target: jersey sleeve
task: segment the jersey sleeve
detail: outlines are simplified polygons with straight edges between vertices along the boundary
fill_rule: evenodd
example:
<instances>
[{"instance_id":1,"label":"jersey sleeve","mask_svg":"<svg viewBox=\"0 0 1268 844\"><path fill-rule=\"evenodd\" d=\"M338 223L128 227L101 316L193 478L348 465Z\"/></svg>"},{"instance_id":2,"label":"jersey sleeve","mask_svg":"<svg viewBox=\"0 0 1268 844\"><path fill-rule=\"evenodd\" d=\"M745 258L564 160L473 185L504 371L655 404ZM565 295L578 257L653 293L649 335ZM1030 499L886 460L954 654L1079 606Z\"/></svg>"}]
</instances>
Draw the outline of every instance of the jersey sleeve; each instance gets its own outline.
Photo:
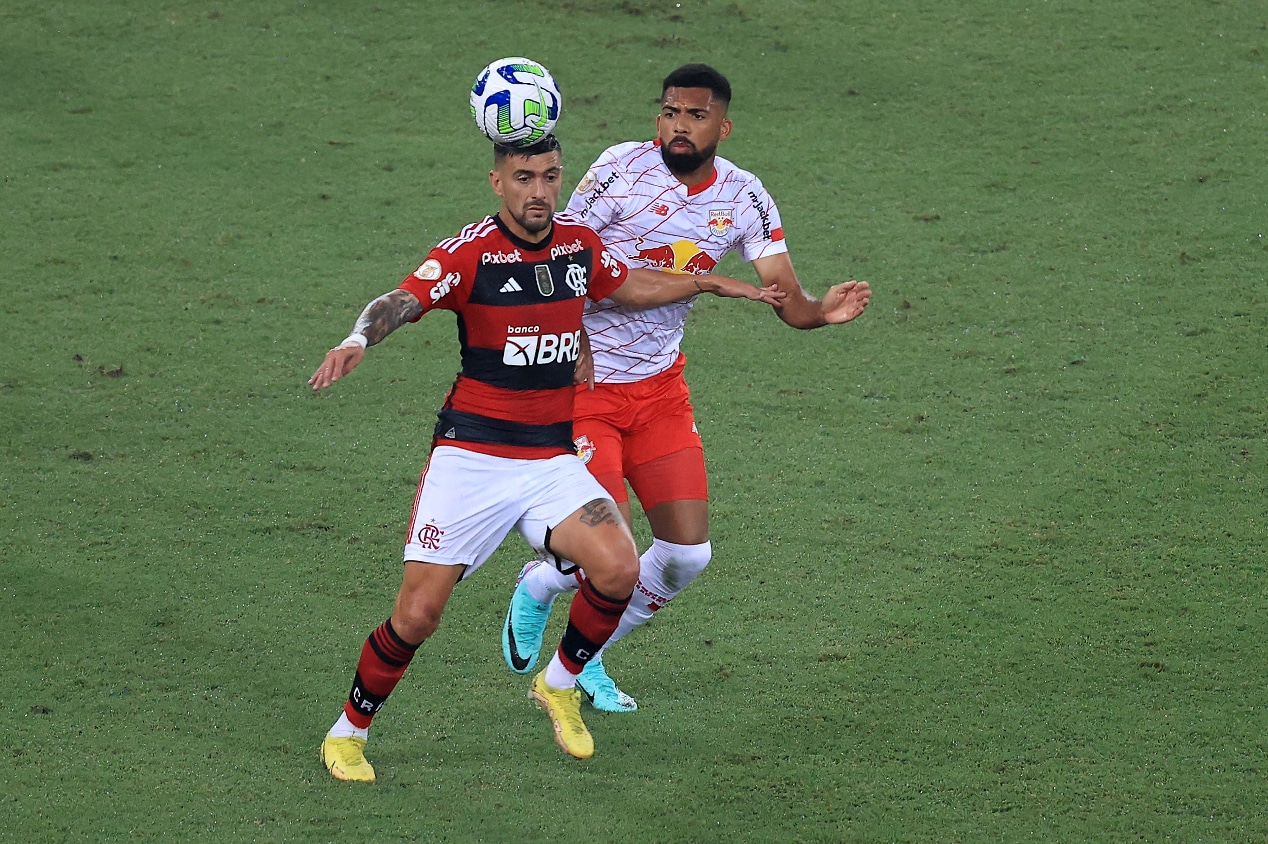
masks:
<instances>
[{"instance_id":1,"label":"jersey sleeve","mask_svg":"<svg viewBox=\"0 0 1268 844\"><path fill-rule=\"evenodd\" d=\"M584 176L570 197L566 209L567 216L572 219L589 227L600 234L620 216L621 208L617 198L629 194L625 187L625 177L616 167L616 148L612 147L601 154Z\"/></svg>"},{"instance_id":2,"label":"jersey sleeve","mask_svg":"<svg viewBox=\"0 0 1268 844\"><path fill-rule=\"evenodd\" d=\"M474 278L474 268L467 266L461 256L462 252L452 252L440 247L435 247L423 263L400 283L399 288L413 294L422 305L422 312L412 321L416 321L426 312L437 309L459 311L469 297Z\"/></svg>"},{"instance_id":3,"label":"jersey sleeve","mask_svg":"<svg viewBox=\"0 0 1268 844\"><path fill-rule=\"evenodd\" d=\"M629 268L623 260L606 248L599 237L591 231L594 265L586 295L592 300L597 302L607 298L628 279Z\"/></svg>"},{"instance_id":4,"label":"jersey sleeve","mask_svg":"<svg viewBox=\"0 0 1268 844\"><path fill-rule=\"evenodd\" d=\"M742 239L739 245L742 258L747 262L772 255L788 252L779 212L775 203L760 181L754 178L745 194L748 204L742 217L743 223Z\"/></svg>"}]
</instances>

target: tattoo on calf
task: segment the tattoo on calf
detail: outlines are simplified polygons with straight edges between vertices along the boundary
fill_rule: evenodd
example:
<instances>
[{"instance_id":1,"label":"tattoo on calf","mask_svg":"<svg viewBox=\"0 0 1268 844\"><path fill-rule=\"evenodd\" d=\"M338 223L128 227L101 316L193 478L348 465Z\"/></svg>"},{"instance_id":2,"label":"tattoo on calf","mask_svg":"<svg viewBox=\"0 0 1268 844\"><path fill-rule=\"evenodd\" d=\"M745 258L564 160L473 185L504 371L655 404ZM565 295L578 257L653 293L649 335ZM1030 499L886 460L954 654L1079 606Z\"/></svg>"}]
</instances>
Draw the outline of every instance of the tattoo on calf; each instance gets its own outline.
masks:
<instances>
[{"instance_id":1,"label":"tattoo on calf","mask_svg":"<svg viewBox=\"0 0 1268 844\"><path fill-rule=\"evenodd\" d=\"M605 524L620 524L607 500L597 499L583 506L581 520L586 526L595 527Z\"/></svg>"}]
</instances>

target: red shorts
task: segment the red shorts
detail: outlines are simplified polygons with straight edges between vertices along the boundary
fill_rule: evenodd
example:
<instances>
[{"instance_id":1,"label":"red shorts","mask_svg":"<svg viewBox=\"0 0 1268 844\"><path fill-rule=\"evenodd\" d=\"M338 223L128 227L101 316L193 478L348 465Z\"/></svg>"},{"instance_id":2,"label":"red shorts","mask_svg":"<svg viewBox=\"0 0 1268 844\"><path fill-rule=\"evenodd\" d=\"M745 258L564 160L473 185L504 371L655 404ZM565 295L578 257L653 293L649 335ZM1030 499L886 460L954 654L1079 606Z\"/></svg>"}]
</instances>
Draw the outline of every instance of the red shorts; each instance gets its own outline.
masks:
<instances>
[{"instance_id":1,"label":"red shorts","mask_svg":"<svg viewBox=\"0 0 1268 844\"><path fill-rule=\"evenodd\" d=\"M580 458L617 503L627 502L626 478L645 510L671 500L707 500L708 494L702 442L695 423L688 387L682 375L687 360L684 354L665 372L635 383L599 385L592 391L579 386L575 402L574 438Z\"/></svg>"}]
</instances>

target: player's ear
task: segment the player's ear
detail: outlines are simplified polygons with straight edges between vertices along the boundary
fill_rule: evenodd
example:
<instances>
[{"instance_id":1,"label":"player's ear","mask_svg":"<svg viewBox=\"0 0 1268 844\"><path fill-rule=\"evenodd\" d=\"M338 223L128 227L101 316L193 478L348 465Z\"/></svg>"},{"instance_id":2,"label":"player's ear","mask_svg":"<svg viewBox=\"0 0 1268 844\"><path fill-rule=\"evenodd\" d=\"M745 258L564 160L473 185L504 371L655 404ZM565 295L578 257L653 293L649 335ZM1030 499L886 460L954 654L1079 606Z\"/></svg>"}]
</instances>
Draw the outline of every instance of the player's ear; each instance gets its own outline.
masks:
<instances>
[{"instance_id":1,"label":"player's ear","mask_svg":"<svg viewBox=\"0 0 1268 844\"><path fill-rule=\"evenodd\" d=\"M728 138L731 133L733 122L728 118L723 118L721 125L720 140L724 140Z\"/></svg>"},{"instance_id":2,"label":"player's ear","mask_svg":"<svg viewBox=\"0 0 1268 844\"><path fill-rule=\"evenodd\" d=\"M496 169L489 171L489 178L491 187L496 196L500 198L503 197L503 194L500 175Z\"/></svg>"}]
</instances>

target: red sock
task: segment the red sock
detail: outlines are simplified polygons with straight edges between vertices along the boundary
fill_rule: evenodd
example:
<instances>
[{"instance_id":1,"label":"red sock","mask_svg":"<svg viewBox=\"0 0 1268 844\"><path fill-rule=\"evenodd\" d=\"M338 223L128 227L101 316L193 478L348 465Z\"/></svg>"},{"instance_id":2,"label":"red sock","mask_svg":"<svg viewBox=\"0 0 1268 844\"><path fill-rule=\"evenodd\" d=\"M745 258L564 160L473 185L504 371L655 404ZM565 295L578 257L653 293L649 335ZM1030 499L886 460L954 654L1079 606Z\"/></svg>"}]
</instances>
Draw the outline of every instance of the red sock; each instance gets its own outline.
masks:
<instances>
[{"instance_id":1,"label":"red sock","mask_svg":"<svg viewBox=\"0 0 1268 844\"><path fill-rule=\"evenodd\" d=\"M403 675L418 646L409 644L402 640L393 628L389 618L369 635L362 648L352 688L344 710L350 722L358 728L368 728L373 718Z\"/></svg>"},{"instance_id":2,"label":"red sock","mask_svg":"<svg viewBox=\"0 0 1268 844\"><path fill-rule=\"evenodd\" d=\"M628 595L622 600L614 600L599 593L588 580L583 580L571 605L568 624L558 650L563 665L572 673L578 674L608 640L616 629L623 613L632 598Z\"/></svg>"}]
</instances>

